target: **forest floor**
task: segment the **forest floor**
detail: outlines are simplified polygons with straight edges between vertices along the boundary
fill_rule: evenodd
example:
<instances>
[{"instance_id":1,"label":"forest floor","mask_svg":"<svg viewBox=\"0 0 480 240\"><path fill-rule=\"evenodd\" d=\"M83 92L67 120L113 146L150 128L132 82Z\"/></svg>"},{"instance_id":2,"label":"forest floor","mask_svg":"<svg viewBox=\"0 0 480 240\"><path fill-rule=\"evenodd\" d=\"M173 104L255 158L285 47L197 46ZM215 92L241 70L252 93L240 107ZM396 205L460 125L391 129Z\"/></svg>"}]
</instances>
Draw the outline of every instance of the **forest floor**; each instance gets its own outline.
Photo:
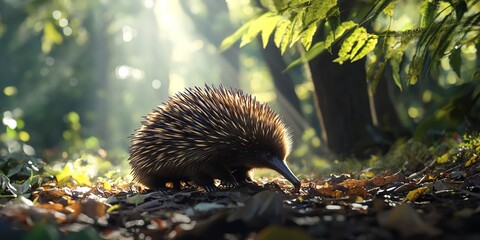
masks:
<instances>
[{"instance_id":1,"label":"forest floor","mask_svg":"<svg viewBox=\"0 0 480 240\"><path fill-rule=\"evenodd\" d=\"M332 175L325 179L304 179L300 191L294 191L285 179L257 180L256 184L245 185L237 188L210 193L194 187L187 187L180 191L151 191L129 182L117 182L101 181L79 184L79 178L65 177L58 181L59 175L51 178L45 178L33 185L32 174L27 181L16 183L4 175L0 178L3 191L12 193L8 198L5 194L0 199L0 234L3 239L413 239L480 239L480 182L480 140L476 139L462 140L454 147L448 148L442 147L441 154L433 155L415 149L414 156L422 156L422 164L408 163L410 168L401 167L395 172L383 170L371 171L367 174L348 174ZM12 172L11 167L8 176L21 172L22 167ZM19 160L3 157L4 163ZM439 148L426 148L426 152L439 151ZM410 152L401 157L413 159Z\"/></svg>"}]
</instances>

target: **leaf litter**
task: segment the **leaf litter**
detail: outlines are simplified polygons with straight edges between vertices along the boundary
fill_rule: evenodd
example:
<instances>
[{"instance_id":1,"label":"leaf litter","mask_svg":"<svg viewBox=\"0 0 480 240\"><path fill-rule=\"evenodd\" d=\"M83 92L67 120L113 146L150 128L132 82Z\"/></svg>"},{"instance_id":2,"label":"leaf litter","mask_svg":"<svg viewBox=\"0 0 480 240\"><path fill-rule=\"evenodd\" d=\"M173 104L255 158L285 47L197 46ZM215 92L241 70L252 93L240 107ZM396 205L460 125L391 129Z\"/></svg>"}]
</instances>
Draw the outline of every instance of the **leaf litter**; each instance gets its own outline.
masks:
<instances>
[{"instance_id":1,"label":"leaf litter","mask_svg":"<svg viewBox=\"0 0 480 240\"><path fill-rule=\"evenodd\" d=\"M285 179L262 180L233 189L209 193L193 186L187 186L182 190L152 191L127 181L95 181L91 184L78 184L75 179L67 181L51 178L36 185L32 182L31 195L22 195L2 201L0 209L0 225L2 233L11 239L20 238L76 239L80 238L97 239L390 239L422 238L431 239L467 238L472 239L480 237L480 231L476 225L480 219L480 162L477 158L480 149L477 142L471 146L442 154L441 164L432 156L432 164L428 163L425 168L407 175L405 170L394 172L384 171L364 177L353 174L332 175L324 179L304 179L297 193ZM5 183L4 192L9 189Z\"/></svg>"}]
</instances>

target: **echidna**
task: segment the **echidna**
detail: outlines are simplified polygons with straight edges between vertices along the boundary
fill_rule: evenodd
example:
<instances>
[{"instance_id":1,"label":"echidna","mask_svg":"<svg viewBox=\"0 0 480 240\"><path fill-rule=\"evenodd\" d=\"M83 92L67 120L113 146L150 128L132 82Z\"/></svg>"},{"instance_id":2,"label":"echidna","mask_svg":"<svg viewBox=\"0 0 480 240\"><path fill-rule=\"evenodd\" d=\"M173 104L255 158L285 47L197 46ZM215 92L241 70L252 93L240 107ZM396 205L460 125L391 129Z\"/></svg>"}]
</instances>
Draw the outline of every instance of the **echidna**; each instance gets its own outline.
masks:
<instances>
[{"instance_id":1,"label":"echidna","mask_svg":"<svg viewBox=\"0 0 480 240\"><path fill-rule=\"evenodd\" d=\"M298 189L300 182L285 163L285 159L289 152L291 143L287 129L279 116L267 105L259 102L252 96L233 88L227 89L222 86L216 87L206 85L204 88L197 87L188 89L175 95L162 105L146 116L141 126L132 136L129 161L132 167L132 174L136 180L151 188L165 188L167 183L172 183L175 187L179 187L181 181L186 182L191 181L209 191L217 191L213 179L221 179L221 184L227 187L236 186L240 183L252 182L247 172L254 168L269 168L275 170L286 178Z\"/></svg>"}]
</instances>

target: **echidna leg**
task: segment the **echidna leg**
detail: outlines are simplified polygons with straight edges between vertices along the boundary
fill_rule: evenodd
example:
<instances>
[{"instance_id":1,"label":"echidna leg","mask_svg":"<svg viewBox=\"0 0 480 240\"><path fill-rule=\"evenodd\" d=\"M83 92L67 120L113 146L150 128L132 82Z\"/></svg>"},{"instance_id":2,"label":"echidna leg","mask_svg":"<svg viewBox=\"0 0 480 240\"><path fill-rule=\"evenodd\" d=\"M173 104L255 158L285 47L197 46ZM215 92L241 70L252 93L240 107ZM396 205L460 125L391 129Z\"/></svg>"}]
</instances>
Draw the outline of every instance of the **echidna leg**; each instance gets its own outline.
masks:
<instances>
[{"instance_id":1,"label":"echidna leg","mask_svg":"<svg viewBox=\"0 0 480 240\"><path fill-rule=\"evenodd\" d=\"M242 167L238 167L236 168L232 168L231 173L236 180L239 184L245 184L252 183L253 181L250 177L248 173L251 169L249 168Z\"/></svg>"},{"instance_id":2,"label":"echidna leg","mask_svg":"<svg viewBox=\"0 0 480 240\"><path fill-rule=\"evenodd\" d=\"M203 188L208 192L215 192L219 189L215 186L214 181L214 179L208 175L202 174L200 175L199 175L192 177L193 182L198 186L202 187Z\"/></svg>"},{"instance_id":3,"label":"echidna leg","mask_svg":"<svg viewBox=\"0 0 480 240\"><path fill-rule=\"evenodd\" d=\"M225 166L221 165L217 165L215 168L215 169L216 170L211 172L211 176L215 179L219 179L221 181L220 184L221 185L224 187L228 188L232 188L238 186L238 184L236 180L229 169Z\"/></svg>"},{"instance_id":4,"label":"echidna leg","mask_svg":"<svg viewBox=\"0 0 480 240\"><path fill-rule=\"evenodd\" d=\"M214 179L218 179L221 181L221 185L229 188L233 187L237 185L237 183L228 168L222 165L218 164L212 164L205 166L202 170L202 175L196 177L194 181L199 185L203 187L210 192L219 190L214 183Z\"/></svg>"},{"instance_id":5,"label":"echidna leg","mask_svg":"<svg viewBox=\"0 0 480 240\"><path fill-rule=\"evenodd\" d=\"M181 184L180 180L174 180L176 181L171 181L172 185L173 185L173 189L177 190L181 190Z\"/></svg>"}]
</instances>

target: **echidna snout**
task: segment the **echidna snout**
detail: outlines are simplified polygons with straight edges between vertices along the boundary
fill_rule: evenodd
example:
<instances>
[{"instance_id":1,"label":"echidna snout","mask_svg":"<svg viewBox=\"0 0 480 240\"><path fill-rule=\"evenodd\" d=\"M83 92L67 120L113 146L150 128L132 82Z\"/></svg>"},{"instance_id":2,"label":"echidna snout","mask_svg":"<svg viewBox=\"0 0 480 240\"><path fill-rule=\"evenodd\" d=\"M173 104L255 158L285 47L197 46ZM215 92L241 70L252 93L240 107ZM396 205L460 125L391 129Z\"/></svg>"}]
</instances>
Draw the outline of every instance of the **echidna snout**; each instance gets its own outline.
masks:
<instances>
[{"instance_id":1,"label":"echidna snout","mask_svg":"<svg viewBox=\"0 0 480 240\"><path fill-rule=\"evenodd\" d=\"M231 186L251 181L248 172L253 168L270 168L281 174L287 179L298 189L300 185L300 181L291 171L285 161L290 149L291 143L288 131L281 119L268 105L259 102L253 97L237 89L227 89L221 86L213 87L207 85L203 88L197 87L188 89L173 96L165 103L146 116L141 126L132 136L129 161L132 167L132 173L135 179L151 188L164 188L166 183L170 182L177 187L183 182L191 181L209 191L215 191L214 179L220 179L222 185Z\"/></svg>"}]
</instances>

